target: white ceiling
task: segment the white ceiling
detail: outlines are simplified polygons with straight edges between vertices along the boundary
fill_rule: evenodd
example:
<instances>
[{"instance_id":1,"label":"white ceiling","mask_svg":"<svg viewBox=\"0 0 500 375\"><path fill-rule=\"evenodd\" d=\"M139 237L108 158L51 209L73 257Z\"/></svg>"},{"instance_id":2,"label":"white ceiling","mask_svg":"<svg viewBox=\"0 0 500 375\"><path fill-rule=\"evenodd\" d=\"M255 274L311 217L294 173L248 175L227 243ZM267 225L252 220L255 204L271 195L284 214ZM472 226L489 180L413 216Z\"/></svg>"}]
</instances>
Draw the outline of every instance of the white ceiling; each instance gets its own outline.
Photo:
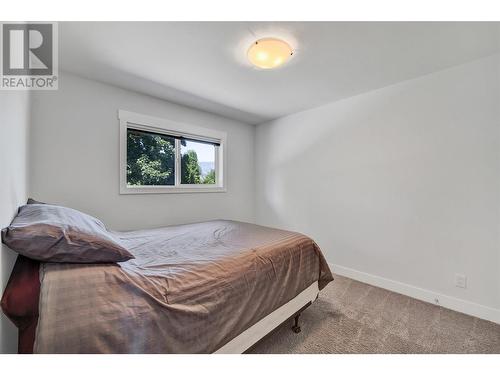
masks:
<instances>
[{"instance_id":1,"label":"white ceiling","mask_svg":"<svg viewBox=\"0 0 500 375\"><path fill-rule=\"evenodd\" d=\"M60 69L76 74L250 123L258 123L413 78L492 54L500 51L500 23L445 22L429 23L303 22L95 22L91 23L67 22L59 25L60 53ZM289 63L276 70L256 70L246 60L246 49L256 39L270 36L281 37L290 43L296 52Z\"/></svg>"}]
</instances>

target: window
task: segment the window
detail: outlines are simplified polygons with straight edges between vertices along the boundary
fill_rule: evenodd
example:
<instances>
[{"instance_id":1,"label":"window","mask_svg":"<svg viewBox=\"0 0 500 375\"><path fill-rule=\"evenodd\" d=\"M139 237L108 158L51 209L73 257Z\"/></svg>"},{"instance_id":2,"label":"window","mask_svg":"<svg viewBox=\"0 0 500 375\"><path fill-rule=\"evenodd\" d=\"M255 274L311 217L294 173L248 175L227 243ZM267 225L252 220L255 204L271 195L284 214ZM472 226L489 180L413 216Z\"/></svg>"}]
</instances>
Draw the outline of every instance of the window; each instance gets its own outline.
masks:
<instances>
[{"instance_id":1,"label":"window","mask_svg":"<svg viewBox=\"0 0 500 375\"><path fill-rule=\"evenodd\" d=\"M175 185L175 138L163 134L143 131L131 128L127 128L127 159L126 172L127 186L162 186Z\"/></svg>"},{"instance_id":2,"label":"window","mask_svg":"<svg viewBox=\"0 0 500 375\"><path fill-rule=\"evenodd\" d=\"M204 143L192 140L181 140L181 184L199 184L214 185L216 181L215 165L216 145L208 143Z\"/></svg>"},{"instance_id":3,"label":"window","mask_svg":"<svg viewBox=\"0 0 500 375\"><path fill-rule=\"evenodd\" d=\"M175 123L170 121L120 110L119 114L120 124L120 194L157 193L216 192L225 191L224 180L224 149L226 134L222 132L202 128L191 125Z\"/></svg>"}]
</instances>

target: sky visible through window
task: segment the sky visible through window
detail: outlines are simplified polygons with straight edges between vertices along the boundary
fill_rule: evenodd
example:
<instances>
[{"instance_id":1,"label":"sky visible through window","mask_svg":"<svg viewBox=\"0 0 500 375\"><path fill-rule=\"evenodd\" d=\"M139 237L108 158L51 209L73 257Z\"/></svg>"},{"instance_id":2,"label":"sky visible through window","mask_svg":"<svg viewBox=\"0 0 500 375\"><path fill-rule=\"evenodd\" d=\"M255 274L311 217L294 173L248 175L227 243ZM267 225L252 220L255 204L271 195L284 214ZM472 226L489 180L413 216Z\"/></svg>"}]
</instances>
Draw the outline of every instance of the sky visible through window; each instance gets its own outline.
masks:
<instances>
[{"instance_id":1,"label":"sky visible through window","mask_svg":"<svg viewBox=\"0 0 500 375\"><path fill-rule=\"evenodd\" d=\"M197 163L200 169L200 174L203 179L212 171L213 172L215 168L215 146L211 144L201 143L194 141L185 141L185 146L181 146L181 154L184 155L190 151L194 151L196 153Z\"/></svg>"},{"instance_id":2,"label":"sky visible through window","mask_svg":"<svg viewBox=\"0 0 500 375\"><path fill-rule=\"evenodd\" d=\"M201 162L214 162L214 146L212 145L194 142L189 142L189 140L186 144L186 150L194 150L196 153L198 157L198 161Z\"/></svg>"}]
</instances>

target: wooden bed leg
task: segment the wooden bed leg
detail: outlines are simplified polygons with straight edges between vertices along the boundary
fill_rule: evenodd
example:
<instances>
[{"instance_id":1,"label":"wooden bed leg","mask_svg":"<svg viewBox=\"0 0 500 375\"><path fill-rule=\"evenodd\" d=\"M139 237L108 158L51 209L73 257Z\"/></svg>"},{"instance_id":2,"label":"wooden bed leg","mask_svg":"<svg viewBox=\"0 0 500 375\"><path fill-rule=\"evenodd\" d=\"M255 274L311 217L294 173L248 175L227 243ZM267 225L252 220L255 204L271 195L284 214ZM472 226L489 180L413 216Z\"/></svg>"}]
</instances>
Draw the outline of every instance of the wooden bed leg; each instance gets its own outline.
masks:
<instances>
[{"instance_id":1,"label":"wooden bed leg","mask_svg":"<svg viewBox=\"0 0 500 375\"><path fill-rule=\"evenodd\" d=\"M299 325L299 321L300 313L296 315L295 314L294 321L294 325L292 327L293 332L297 334L301 332L301 329Z\"/></svg>"}]
</instances>

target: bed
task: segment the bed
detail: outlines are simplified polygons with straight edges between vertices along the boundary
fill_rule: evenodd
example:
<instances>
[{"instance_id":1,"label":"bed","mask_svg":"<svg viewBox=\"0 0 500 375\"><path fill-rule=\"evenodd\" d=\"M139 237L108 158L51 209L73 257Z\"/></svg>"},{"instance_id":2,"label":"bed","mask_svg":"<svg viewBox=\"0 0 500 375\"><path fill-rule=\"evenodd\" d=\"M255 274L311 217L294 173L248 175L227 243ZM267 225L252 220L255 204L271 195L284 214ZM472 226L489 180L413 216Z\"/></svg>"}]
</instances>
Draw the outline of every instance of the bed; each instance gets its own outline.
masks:
<instances>
[{"instance_id":1,"label":"bed","mask_svg":"<svg viewBox=\"0 0 500 375\"><path fill-rule=\"evenodd\" d=\"M302 234L234 221L217 220L205 222L145 230L111 233L136 258L120 263L95 264L49 263L36 261L19 256L2 299L2 310L19 327L19 352L28 353L242 353L283 322L295 317L316 299L319 291L334 279L320 250L312 239ZM300 331L296 320L293 329Z\"/></svg>"}]
</instances>

